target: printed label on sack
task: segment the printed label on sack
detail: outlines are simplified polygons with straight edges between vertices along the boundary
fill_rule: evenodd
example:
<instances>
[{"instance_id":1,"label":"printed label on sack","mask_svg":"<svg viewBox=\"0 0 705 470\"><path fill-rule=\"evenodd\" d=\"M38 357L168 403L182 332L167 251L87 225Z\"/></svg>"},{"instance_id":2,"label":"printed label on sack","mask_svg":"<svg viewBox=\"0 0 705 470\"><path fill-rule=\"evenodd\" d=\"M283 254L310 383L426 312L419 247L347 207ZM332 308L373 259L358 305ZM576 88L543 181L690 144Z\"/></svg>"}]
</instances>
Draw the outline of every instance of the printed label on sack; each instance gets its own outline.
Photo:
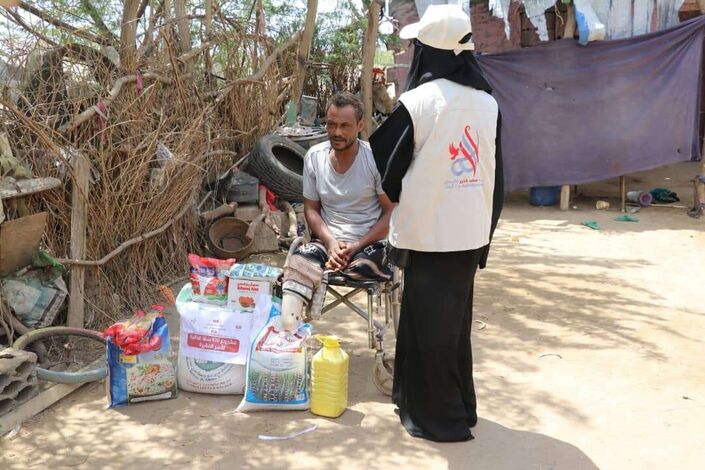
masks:
<instances>
[{"instance_id":1,"label":"printed label on sack","mask_svg":"<svg viewBox=\"0 0 705 470\"><path fill-rule=\"evenodd\" d=\"M201 360L233 364L245 364L250 342L250 331L252 320L252 314L233 311L227 308L199 304L193 302L180 306L181 322L181 346L184 356Z\"/></svg>"},{"instance_id":2,"label":"printed label on sack","mask_svg":"<svg viewBox=\"0 0 705 470\"><path fill-rule=\"evenodd\" d=\"M228 338L215 336L211 336L194 333L188 333L187 338L187 345L190 347L206 350L227 352L231 353L235 353L239 352L240 342L237 338Z\"/></svg>"},{"instance_id":3,"label":"printed label on sack","mask_svg":"<svg viewBox=\"0 0 705 470\"><path fill-rule=\"evenodd\" d=\"M283 353L300 353L302 350L302 343L304 338L297 334L285 330L281 331L276 329L272 326L269 326L264 335L256 345L256 351Z\"/></svg>"}]
</instances>

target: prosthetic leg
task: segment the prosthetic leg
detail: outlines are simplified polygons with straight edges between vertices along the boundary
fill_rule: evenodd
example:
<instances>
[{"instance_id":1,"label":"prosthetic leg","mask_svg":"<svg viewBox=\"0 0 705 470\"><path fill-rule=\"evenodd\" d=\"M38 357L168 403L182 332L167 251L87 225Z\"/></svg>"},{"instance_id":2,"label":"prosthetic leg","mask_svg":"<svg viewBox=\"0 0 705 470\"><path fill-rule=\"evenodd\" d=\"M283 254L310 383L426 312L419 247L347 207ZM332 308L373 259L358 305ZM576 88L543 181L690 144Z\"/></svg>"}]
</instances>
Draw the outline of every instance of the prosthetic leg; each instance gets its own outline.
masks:
<instances>
[{"instance_id":1,"label":"prosthetic leg","mask_svg":"<svg viewBox=\"0 0 705 470\"><path fill-rule=\"evenodd\" d=\"M325 288L322 284L323 276L323 267L316 262L296 252L297 248L303 243L303 238L298 238L291 245L284 268L282 288L282 326L286 329L292 331L296 329L303 319L305 309L309 307L314 299L314 294Z\"/></svg>"}]
</instances>

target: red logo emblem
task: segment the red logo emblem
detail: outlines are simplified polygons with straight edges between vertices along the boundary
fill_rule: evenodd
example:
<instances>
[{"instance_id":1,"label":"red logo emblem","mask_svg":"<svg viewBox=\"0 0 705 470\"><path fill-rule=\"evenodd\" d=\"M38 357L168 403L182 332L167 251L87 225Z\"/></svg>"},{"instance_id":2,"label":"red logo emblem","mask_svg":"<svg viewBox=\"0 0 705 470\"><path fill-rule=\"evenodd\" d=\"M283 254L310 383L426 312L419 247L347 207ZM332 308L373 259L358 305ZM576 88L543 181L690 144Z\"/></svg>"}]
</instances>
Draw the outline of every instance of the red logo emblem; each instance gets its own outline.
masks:
<instances>
[{"instance_id":1,"label":"red logo emblem","mask_svg":"<svg viewBox=\"0 0 705 470\"><path fill-rule=\"evenodd\" d=\"M469 173L476 174L477 168L479 161L479 147L477 142L478 138L477 131L473 139L470 126L465 126L464 131L457 146L453 143L449 144L449 151L452 162L451 171L454 176L459 176L465 173Z\"/></svg>"}]
</instances>

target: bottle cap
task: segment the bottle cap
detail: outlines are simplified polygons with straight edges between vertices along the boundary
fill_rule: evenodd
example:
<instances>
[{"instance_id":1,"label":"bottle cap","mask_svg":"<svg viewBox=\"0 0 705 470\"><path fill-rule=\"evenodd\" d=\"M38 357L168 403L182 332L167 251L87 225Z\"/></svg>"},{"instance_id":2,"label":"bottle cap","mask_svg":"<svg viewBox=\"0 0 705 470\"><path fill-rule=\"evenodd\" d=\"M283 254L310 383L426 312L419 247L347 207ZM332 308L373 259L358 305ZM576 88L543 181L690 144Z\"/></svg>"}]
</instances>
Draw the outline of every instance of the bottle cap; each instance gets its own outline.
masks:
<instances>
[{"instance_id":1,"label":"bottle cap","mask_svg":"<svg viewBox=\"0 0 705 470\"><path fill-rule=\"evenodd\" d=\"M336 336L331 336L315 335L316 339L324 345L324 347L336 348L340 347L340 341L338 337Z\"/></svg>"}]
</instances>

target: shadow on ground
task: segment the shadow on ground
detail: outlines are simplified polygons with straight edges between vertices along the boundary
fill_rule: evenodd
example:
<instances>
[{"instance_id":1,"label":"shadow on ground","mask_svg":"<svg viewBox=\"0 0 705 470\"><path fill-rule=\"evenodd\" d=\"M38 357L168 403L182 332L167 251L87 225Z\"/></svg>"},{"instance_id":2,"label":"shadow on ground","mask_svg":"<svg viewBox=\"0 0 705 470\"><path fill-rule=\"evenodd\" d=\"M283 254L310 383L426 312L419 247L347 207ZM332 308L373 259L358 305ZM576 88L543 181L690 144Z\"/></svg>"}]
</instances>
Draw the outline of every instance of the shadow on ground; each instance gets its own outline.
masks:
<instances>
[{"instance_id":1,"label":"shadow on ground","mask_svg":"<svg viewBox=\"0 0 705 470\"><path fill-rule=\"evenodd\" d=\"M619 451L622 442L607 443L600 394L581 394L582 380L619 379L630 372L627 367L607 367L615 350L626 351L628 359L639 358L651 368L674 367L672 350L665 349L664 340L696 341L696 332L672 327L673 314L689 317L703 314L689 309L693 301L679 303L677 286L672 288L667 274L653 282L653 272L663 268L660 259L629 244L642 240L613 237L617 230L633 230L635 238L663 228L657 225L613 226L600 233L579 227L580 220L589 217L614 217L590 212L561 214L541 209L527 211L510 203L498 231L487 270L479 273L476 283L473 342L476 382L481 420L473 431L476 439L467 443L439 444L413 439L403 430L388 398L379 393L371 381L375 354L367 348L366 322L341 307L314 324L316 332L341 336L351 357L349 408L340 419L328 420L303 412L232 413L242 397L183 393L175 400L147 403L116 410L104 410L103 385L88 385L26 425L15 441L1 443L3 468L174 468L203 469L266 468L281 469L337 468L529 470L596 469L591 457L600 463L610 462L612 450ZM643 391L649 382L661 380L658 374L642 369L640 377L611 383ZM285 435L317 424L319 429L291 440L263 441L257 435ZM670 229L690 229L691 221L678 219ZM624 408L640 398L636 393L623 396ZM678 268L687 270L697 261L681 259ZM613 419L615 426L636 416L624 414ZM657 423L649 418L641 418L644 430ZM669 239L657 239L656 251L667 245ZM644 417L652 408L643 404ZM637 459L634 468L645 468ZM571 443L557 438L570 436Z\"/></svg>"}]
</instances>

